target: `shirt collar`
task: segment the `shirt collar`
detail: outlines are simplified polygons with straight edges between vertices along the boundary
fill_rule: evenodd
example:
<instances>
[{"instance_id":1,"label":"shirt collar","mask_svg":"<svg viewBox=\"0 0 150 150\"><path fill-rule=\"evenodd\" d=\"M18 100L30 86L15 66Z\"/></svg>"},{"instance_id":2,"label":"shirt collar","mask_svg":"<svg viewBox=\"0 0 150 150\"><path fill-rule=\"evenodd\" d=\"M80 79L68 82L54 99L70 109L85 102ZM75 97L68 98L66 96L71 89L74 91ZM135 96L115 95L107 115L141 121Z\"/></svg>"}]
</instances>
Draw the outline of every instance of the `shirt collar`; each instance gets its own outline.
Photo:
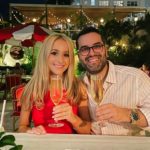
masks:
<instances>
[{"instance_id":1,"label":"shirt collar","mask_svg":"<svg viewBox=\"0 0 150 150\"><path fill-rule=\"evenodd\" d=\"M116 83L116 76L115 65L110 61L108 61L109 65L109 68L107 76L105 82L114 83Z\"/></svg>"},{"instance_id":2,"label":"shirt collar","mask_svg":"<svg viewBox=\"0 0 150 150\"><path fill-rule=\"evenodd\" d=\"M116 79L115 66L111 61L108 61L109 65L109 68L108 73L106 77L105 82L109 83L113 83L111 84L116 83ZM87 74L86 72L83 79L86 84L89 85L88 76L87 78Z\"/></svg>"}]
</instances>

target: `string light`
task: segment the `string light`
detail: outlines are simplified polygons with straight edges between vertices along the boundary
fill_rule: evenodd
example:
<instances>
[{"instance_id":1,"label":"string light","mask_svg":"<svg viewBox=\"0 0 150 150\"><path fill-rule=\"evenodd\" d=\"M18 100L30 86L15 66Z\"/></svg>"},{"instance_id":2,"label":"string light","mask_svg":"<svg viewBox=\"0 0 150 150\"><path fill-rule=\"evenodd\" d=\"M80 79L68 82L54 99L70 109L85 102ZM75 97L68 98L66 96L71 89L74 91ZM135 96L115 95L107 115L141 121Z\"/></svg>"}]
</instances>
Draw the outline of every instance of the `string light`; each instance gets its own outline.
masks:
<instances>
[{"instance_id":1,"label":"string light","mask_svg":"<svg viewBox=\"0 0 150 150\"><path fill-rule=\"evenodd\" d=\"M38 20L35 18L33 18L32 21L35 22Z\"/></svg>"},{"instance_id":2,"label":"string light","mask_svg":"<svg viewBox=\"0 0 150 150\"><path fill-rule=\"evenodd\" d=\"M15 14L13 14L13 16L18 23L22 24L22 21L21 21L17 18Z\"/></svg>"},{"instance_id":3,"label":"string light","mask_svg":"<svg viewBox=\"0 0 150 150\"><path fill-rule=\"evenodd\" d=\"M17 14L21 16L22 16L22 14L16 10L12 10L12 15L18 23L22 24L23 22L19 20L19 18L15 15Z\"/></svg>"},{"instance_id":4,"label":"string light","mask_svg":"<svg viewBox=\"0 0 150 150\"><path fill-rule=\"evenodd\" d=\"M67 18L67 23L70 23L71 19L70 21L70 18Z\"/></svg>"},{"instance_id":5,"label":"string light","mask_svg":"<svg viewBox=\"0 0 150 150\"><path fill-rule=\"evenodd\" d=\"M82 14L87 20L86 24L92 24L96 25L99 23L97 22L93 22L95 21L91 19L86 13L83 9L81 9L77 10L74 14L70 14L70 16L68 16L68 17L64 19L60 18L52 13L50 10L48 13L48 15L54 18L55 20L57 20L50 24L54 25L61 24L66 24L67 22L67 18L70 18L70 20L74 20L71 18L73 18L75 14L79 14L78 15L82 13ZM26 22L30 22L33 21L33 18L31 18L27 16L26 16L20 12L16 11L17 10L12 10L12 15L14 16L18 23L22 23L17 17L15 14L16 12L23 17L24 20L26 20ZM45 11L44 10L41 14L41 16L44 16L45 15ZM36 19L36 23L39 19L40 21L40 17L37 17ZM72 25L74 25L73 23Z\"/></svg>"},{"instance_id":6,"label":"string light","mask_svg":"<svg viewBox=\"0 0 150 150\"><path fill-rule=\"evenodd\" d=\"M34 17L33 19L27 16L26 16L20 12L19 12L16 10L12 10L11 15L12 13L12 15L16 20L18 23L23 24L25 23L23 22L18 18L16 14L18 13L18 15L22 16L23 19L26 20L26 22L30 22L33 21ZM39 17L37 17L36 20L37 21L41 18ZM28 20L29 21L27 21L27 20Z\"/></svg>"}]
</instances>

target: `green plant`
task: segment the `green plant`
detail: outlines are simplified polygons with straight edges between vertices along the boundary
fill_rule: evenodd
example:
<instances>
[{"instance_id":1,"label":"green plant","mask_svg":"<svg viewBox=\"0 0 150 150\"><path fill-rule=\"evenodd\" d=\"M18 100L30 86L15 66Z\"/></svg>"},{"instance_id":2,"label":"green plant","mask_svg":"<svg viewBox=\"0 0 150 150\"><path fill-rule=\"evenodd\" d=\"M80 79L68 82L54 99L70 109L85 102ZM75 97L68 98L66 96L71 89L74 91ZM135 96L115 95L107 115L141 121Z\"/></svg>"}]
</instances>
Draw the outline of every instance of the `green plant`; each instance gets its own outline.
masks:
<instances>
[{"instance_id":1,"label":"green plant","mask_svg":"<svg viewBox=\"0 0 150 150\"><path fill-rule=\"evenodd\" d=\"M21 65L21 66L26 72L26 74L31 74L32 72L34 60L32 59L34 59L33 56L32 51L31 53L32 49L26 49L26 52L25 57L27 61L27 62Z\"/></svg>"},{"instance_id":2,"label":"green plant","mask_svg":"<svg viewBox=\"0 0 150 150\"><path fill-rule=\"evenodd\" d=\"M8 150L22 150L23 146L21 145L17 145L15 142L15 137L12 135L5 135L4 136L5 132L0 132L0 148L3 147L8 146L11 148Z\"/></svg>"}]
</instances>

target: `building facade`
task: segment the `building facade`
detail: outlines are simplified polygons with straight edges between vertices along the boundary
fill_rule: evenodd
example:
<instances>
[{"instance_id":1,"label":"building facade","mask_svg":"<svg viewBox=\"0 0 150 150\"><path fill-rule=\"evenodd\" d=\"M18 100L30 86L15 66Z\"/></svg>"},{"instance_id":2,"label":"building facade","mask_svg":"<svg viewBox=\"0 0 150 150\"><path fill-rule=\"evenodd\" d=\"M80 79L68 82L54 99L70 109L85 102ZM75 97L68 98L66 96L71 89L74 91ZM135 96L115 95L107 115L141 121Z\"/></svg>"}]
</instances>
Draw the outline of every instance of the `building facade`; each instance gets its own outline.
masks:
<instances>
[{"instance_id":1,"label":"building facade","mask_svg":"<svg viewBox=\"0 0 150 150\"><path fill-rule=\"evenodd\" d=\"M76 5L91 6L97 6L110 7L114 6L127 7L150 7L150 0L74 0L76 1L72 4Z\"/></svg>"}]
</instances>

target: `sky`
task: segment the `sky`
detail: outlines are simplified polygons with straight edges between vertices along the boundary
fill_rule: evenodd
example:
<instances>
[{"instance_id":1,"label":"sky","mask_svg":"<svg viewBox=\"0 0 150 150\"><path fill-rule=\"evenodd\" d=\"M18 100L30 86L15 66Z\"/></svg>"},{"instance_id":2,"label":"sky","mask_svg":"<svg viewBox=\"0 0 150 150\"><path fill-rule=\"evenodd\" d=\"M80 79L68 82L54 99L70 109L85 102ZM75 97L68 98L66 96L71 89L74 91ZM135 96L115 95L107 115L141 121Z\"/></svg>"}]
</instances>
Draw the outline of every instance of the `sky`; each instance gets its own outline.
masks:
<instances>
[{"instance_id":1,"label":"sky","mask_svg":"<svg viewBox=\"0 0 150 150\"><path fill-rule=\"evenodd\" d=\"M8 0L0 0L0 16L3 16L3 18L7 18L8 20L8 14L9 14L8 10L9 10Z\"/></svg>"},{"instance_id":2,"label":"sky","mask_svg":"<svg viewBox=\"0 0 150 150\"><path fill-rule=\"evenodd\" d=\"M38 4L43 3L44 3L48 0L0 0L0 16L3 16L4 20L9 20L9 3L29 3L27 4L34 3L38 3L36 4L40 3Z\"/></svg>"},{"instance_id":3,"label":"sky","mask_svg":"<svg viewBox=\"0 0 150 150\"><path fill-rule=\"evenodd\" d=\"M48 0L9 0L10 3L44 3Z\"/></svg>"}]
</instances>

